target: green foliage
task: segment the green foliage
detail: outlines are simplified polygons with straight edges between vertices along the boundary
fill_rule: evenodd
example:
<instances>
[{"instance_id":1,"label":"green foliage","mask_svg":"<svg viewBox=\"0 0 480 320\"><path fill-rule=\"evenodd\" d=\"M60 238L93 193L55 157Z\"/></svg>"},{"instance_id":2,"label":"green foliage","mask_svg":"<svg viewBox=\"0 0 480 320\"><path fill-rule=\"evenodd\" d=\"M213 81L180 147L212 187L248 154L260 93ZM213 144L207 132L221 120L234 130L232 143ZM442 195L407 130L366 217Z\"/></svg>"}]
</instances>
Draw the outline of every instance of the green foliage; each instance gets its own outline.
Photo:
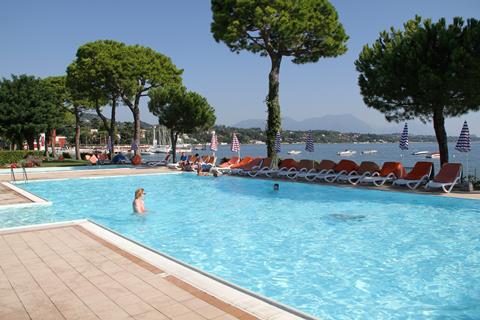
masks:
<instances>
[{"instance_id":1,"label":"green foliage","mask_svg":"<svg viewBox=\"0 0 480 320\"><path fill-rule=\"evenodd\" d=\"M197 93L188 91L183 87L177 86L175 87L158 88L150 91L150 100L148 106L150 111L159 118L159 124L163 125L168 128L171 132L172 139L174 160L175 160L175 146L178 135L184 133L192 133L209 129L215 124L216 119L213 107L211 107L206 99Z\"/></svg>"},{"instance_id":2,"label":"green foliage","mask_svg":"<svg viewBox=\"0 0 480 320\"><path fill-rule=\"evenodd\" d=\"M36 157L42 157L43 155L43 151L35 151L19 150L16 150L12 151L0 151L0 166L4 166L9 165L13 163L20 164L25 157L26 156L30 154Z\"/></svg>"},{"instance_id":3,"label":"green foliage","mask_svg":"<svg viewBox=\"0 0 480 320\"><path fill-rule=\"evenodd\" d=\"M213 21L211 25L211 31L215 40L224 42L232 51L238 53L243 50L270 57L272 66L269 76L269 92L266 100L268 112L267 131L267 148L269 157L274 153L274 139L276 132L280 130L281 125L279 95L279 75L282 56L292 57L292 62L298 64L316 62L323 57L335 57L346 52L347 48L345 44L348 38L339 20L335 8L326 0L212 0Z\"/></svg>"},{"instance_id":4,"label":"green foliage","mask_svg":"<svg viewBox=\"0 0 480 320\"><path fill-rule=\"evenodd\" d=\"M388 121L399 121L417 118L424 122L433 121L441 155L441 163L448 162L448 152L444 122L444 117L456 117L471 111L479 110L480 104L480 23L474 19L468 19L466 25L461 18L454 18L452 24L448 25L443 17L435 24L429 19L422 21L418 16L404 24L404 30L396 30L391 27L390 32L383 31L373 45L364 47L355 65L359 74L359 85L366 105L382 112Z\"/></svg>"},{"instance_id":5,"label":"green foliage","mask_svg":"<svg viewBox=\"0 0 480 320\"><path fill-rule=\"evenodd\" d=\"M216 119L213 108L209 105L206 99L197 93L188 91L183 87L170 87L168 88L158 88L150 92L150 100L148 106L150 111L159 118L159 124L163 125L169 129L177 133L192 133L196 131L202 131L211 128L214 124Z\"/></svg>"},{"instance_id":6,"label":"green foliage","mask_svg":"<svg viewBox=\"0 0 480 320\"><path fill-rule=\"evenodd\" d=\"M3 133L11 143L23 146L24 139L28 141L31 149L33 146L33 142L39 133L43 132L61 125L65 119L65 109L63 109L61 97L57 93L54 85L51 84L50 80L42 80L32 76L22 75L18 76L12 75L12 80L4 79L0 81L0 126L3 130Z\"/></svg>"},{"instance_id":7,"label":"green foliage","mask_svg":"<svg viewBox=\"0 0 480 320\"><path fill-rule=\"evenodd\" d=\"M234 52L246 50L263 55L293 56L292 63L300 63L316 62L322 57L334 57L346 52L345 42L348 38L342 26L338 20L338 15L334 7L327 0L298 0L294 1L282 0L212 0L213 21L211 25L211 30L216 41L222 41Z\"/></svg>"}]
</instances>

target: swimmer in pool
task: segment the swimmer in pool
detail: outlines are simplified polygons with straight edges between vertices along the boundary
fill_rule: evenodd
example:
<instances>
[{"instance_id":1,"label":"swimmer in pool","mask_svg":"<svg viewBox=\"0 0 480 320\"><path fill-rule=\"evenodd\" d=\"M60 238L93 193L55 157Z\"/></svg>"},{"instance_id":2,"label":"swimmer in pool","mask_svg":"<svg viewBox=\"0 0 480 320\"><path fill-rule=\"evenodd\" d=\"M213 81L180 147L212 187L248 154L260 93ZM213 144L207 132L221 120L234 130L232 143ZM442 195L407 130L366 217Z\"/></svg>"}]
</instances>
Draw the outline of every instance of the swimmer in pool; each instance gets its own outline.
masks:
<instances>
[{"instance_id":1,"label":"swimmer in pool","mask_svg":"<svg viewBox=\"0 0 480 320\"><path fill-rule=\"evenodd\" d=\"M133 211L136 213L144 213L147 211L144 206L144 197L145 193L143 188L140 188L135 191L135 198L132 204L133 206Z\"/></svg>"}]
</instances>

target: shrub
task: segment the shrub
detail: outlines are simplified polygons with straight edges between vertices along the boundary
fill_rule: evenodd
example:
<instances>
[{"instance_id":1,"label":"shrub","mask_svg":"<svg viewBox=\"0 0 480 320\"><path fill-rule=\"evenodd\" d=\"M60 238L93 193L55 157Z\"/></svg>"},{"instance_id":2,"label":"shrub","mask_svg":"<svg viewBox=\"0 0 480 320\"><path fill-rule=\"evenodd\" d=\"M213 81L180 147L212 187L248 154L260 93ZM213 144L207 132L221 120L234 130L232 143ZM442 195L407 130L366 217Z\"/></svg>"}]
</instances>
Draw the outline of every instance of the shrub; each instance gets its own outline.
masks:
<instances>
[{"instance_id":1,"label":"shrub","mask_svg":"<svg viewBox=\"0 0 480 320\"><path fill-rule=\"evenodd\" d=\"M39 158L43 157L43 151L20 150L19 150L15 150L11 151L0 151L0 166L4 166L9 165L12 163L19 163L23 160L26 155L30 154Z\"/></svg>"},{"instance_id":2,"label":"shrub","mask_svg":"<svg viewBox=\"0 0 480 320\"><path fill-rule=\"evenodd\" d=\"M72 158L70 153L66 152L63 152L62 155L64 159L70 159Z\"/></svg>"}]
</instances>

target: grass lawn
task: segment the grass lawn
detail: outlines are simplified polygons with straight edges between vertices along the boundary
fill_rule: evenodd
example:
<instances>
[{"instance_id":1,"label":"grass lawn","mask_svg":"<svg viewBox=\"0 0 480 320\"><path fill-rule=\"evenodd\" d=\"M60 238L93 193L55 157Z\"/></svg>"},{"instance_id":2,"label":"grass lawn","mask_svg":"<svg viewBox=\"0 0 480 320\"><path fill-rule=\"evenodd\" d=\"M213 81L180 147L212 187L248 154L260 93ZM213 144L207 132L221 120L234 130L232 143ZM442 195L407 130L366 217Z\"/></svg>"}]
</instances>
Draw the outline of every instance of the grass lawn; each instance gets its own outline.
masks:
<instances>
[{"instance_id":1,"label":"grass lawn","mask_svg":"<svg viewBox=\"0 0 480 320\"><path fill-rule=\"evenodd\" d=\"M89 165L89 162L85 160L66 159L62 161L53 160L47 161L43 161L41 166L44 167L55 167L74 166L82 166Z\"/></svg>"}]
</instances>

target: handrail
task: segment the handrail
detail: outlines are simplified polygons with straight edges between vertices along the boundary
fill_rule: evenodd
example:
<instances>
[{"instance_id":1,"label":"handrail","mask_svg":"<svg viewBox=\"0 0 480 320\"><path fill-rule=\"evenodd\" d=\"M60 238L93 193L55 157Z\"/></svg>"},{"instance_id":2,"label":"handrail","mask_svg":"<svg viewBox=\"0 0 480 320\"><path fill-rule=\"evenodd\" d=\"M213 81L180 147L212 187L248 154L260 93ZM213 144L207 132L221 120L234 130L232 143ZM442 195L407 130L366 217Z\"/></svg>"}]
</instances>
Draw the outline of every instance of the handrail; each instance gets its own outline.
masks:
<instances>
[{"instance_id":1,"label":"handrail","mask_svg":"<svg viewBox=\"0 0 480 320\"><path fill-rule=\"evenodd\" d=\"M13 167L9 168L11 169L11 181L16 182L16 179L14 169Z\"/></svg>"},{"instance_id":2,"label":"handrail","mask_svg":"<svg viewBox=\"0 0 480 320\"><path fill-rule=\"evenodd\" d=\"M28 182L28 177L25 167L22 167L23 171L23 174L24 182Z\"/></svg>"}]
</instances>

